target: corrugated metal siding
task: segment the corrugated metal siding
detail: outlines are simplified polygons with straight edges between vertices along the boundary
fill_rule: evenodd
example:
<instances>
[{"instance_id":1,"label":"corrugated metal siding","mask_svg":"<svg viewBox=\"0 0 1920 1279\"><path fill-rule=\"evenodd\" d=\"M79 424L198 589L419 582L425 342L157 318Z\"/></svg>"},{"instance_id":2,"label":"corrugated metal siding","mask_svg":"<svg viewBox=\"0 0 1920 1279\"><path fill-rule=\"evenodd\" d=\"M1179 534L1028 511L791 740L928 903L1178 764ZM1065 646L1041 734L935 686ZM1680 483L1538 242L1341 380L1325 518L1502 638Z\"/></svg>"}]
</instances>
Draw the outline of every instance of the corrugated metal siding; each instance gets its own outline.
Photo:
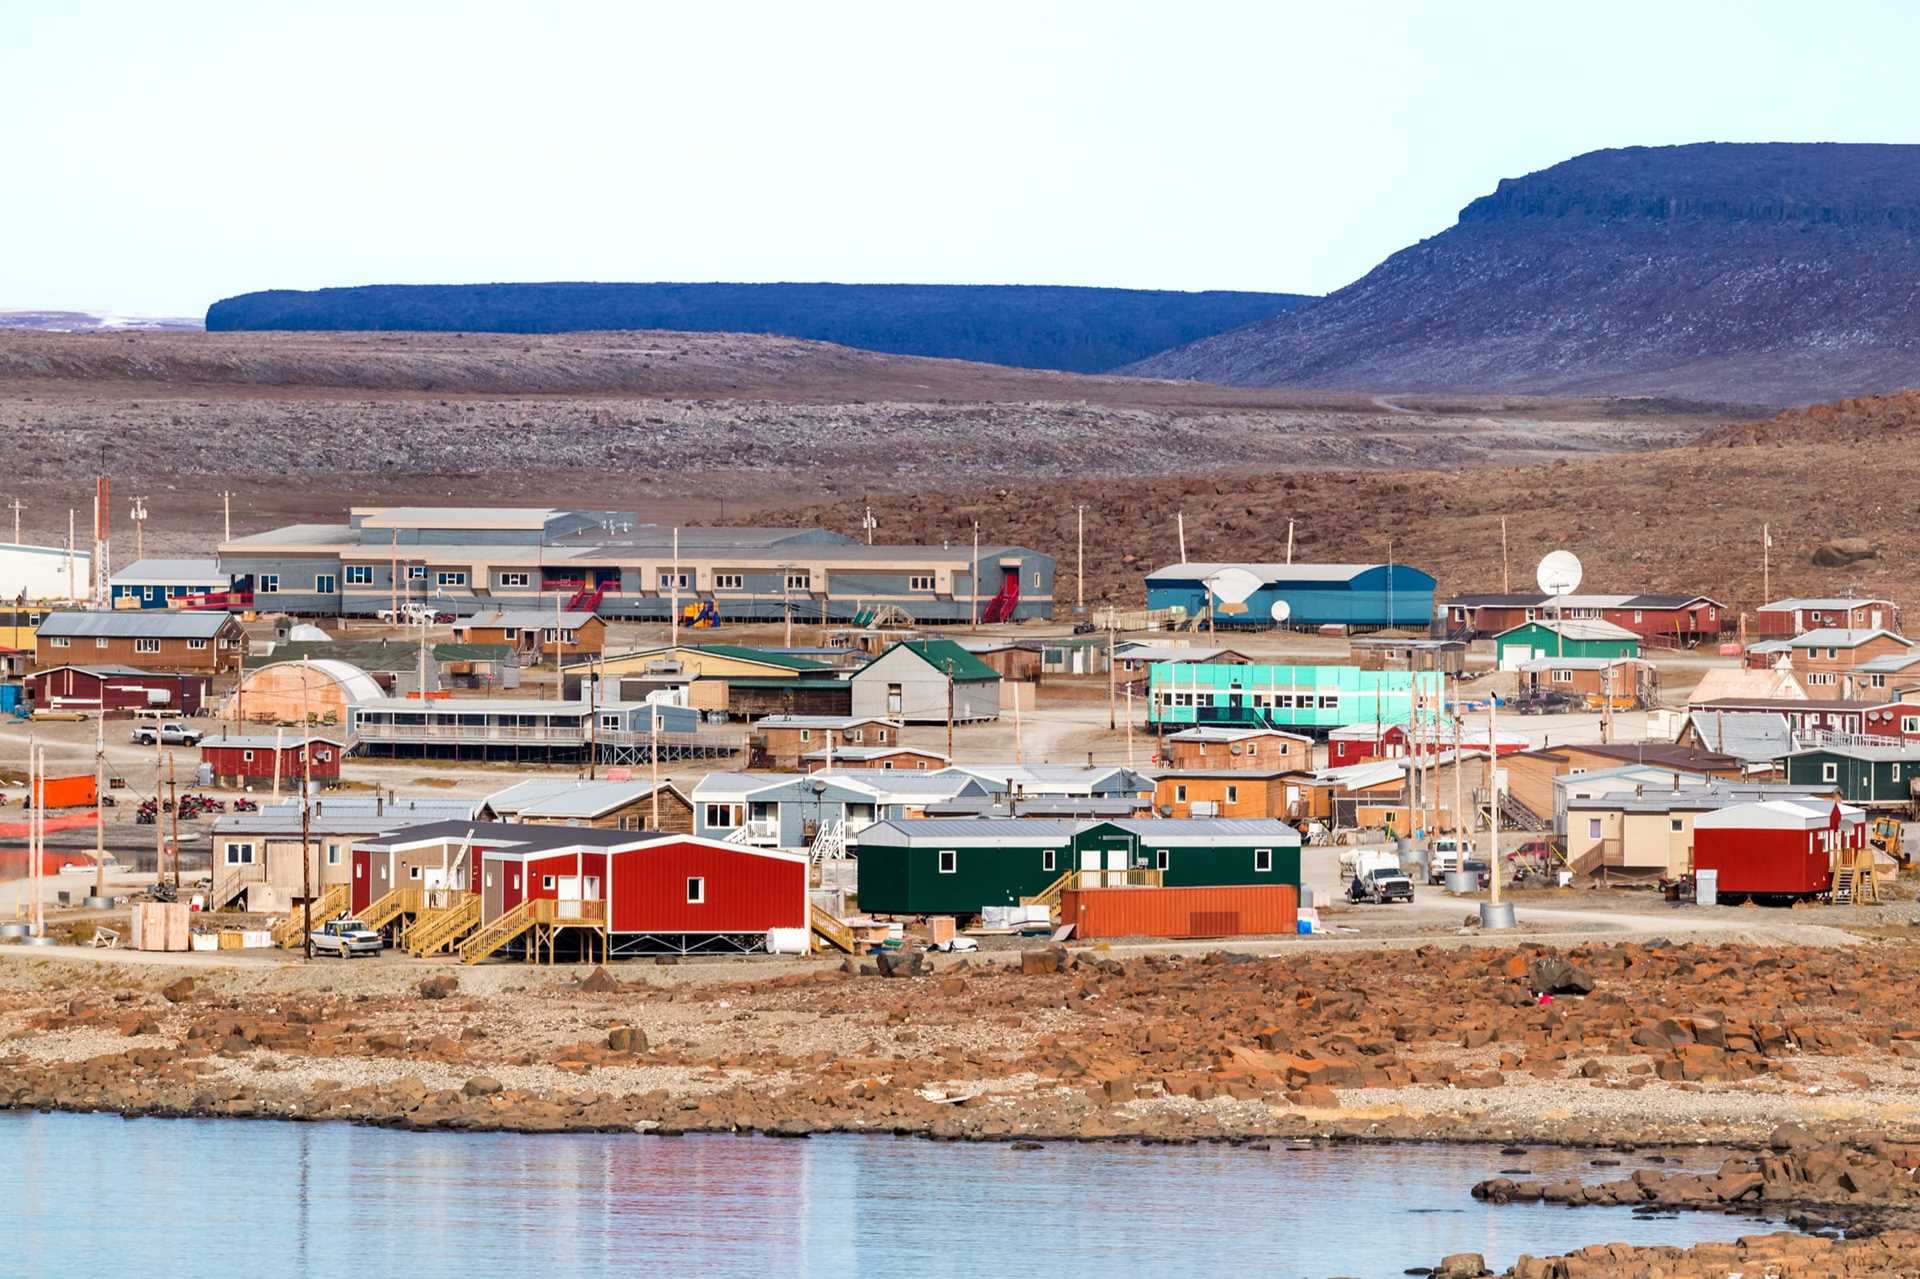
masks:
<instances>
[{"instance_id":1,"label":"corrugated metal siding","mask_svg":"<svg viewBox=\"0 0 1920 1279\"><path fill-rule=\"evenodd\" d=\"M754 933L777 927L806 927L808 922L807 889L808 870L805 863L716 848L701 844L675 842L615 855L612 876L610 926L615 933ZM704 878L703 902L687 902L688 878Z\"/></svg>"},{"instance_id":2,"label":"corrugated metal siding","mask_svg":"<svg viewBox=\"0 0 1920 1279\"><path fill-rule=\"evenodd\" d=\"M941 848L936 844L907 848L869 845L863 834L856 870L859 902L863 911L906 914L973 914L990 905L1012 905L1047 888L1073 864L1070 838L1046 842L1041 836L1028 845L990 848L953 846L954 870L945 874L939 870ZM1054 869L1046 869L1045 852L1054 850Z\"/></svg>"},{"instance_id":3,"label":"corrugated metal siding","mask_svg":"<svg viewBox=\"0 0 1920 1279\"><path fill-rule=\"evenodd\" d=\"M1134 936L1189 938L1292 934L1296 928L1299 896L1293 885L1251 887L1161 888L1124 887L1072 890L1062 894L1061 923L1074 925L1076 940Z\"/></svg>"},{"instance_id":4,"label":"corrugated metal siding","mask_svg":"<svg viewBox=\"0 0 1920 1279\"><path fill-rule=\"evenodd\" d=\"M1817 847L1817 832L1694 828L1694 870L1717 870L1719 894L1789 894L1801 896L1826 892L1831 884L1831 854Z\"/></svg>"}]
</instances>

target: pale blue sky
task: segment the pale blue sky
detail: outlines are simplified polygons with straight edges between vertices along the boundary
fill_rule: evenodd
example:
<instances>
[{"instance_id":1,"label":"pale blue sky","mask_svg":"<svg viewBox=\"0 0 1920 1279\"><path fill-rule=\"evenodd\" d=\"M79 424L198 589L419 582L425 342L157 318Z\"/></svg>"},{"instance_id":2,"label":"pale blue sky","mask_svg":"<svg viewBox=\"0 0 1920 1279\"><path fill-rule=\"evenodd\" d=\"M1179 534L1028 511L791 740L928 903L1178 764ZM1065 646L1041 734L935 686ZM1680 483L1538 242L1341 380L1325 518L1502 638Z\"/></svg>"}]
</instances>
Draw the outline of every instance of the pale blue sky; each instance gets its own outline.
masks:
<instances>
[{"instance_id":1,"label":"pale blue sky","mask_svg":"<svg viewBox=\"0 0 1920 1279\"><path fill-rule=\"evenodd\" d=\"M1920 5L1893 3L1175 3L576 3L8 0L0 5L0 165L0 307L73 307L194 315L219 296L252 289L365 283L509 280L796 280L1033 283L1324 292L1355 279L1388 253L1447 227L1464 204L1509 177L1603 146L1718 140L1920 141L1909 60L1920 45Z\"/></svg>"}]
</instances>

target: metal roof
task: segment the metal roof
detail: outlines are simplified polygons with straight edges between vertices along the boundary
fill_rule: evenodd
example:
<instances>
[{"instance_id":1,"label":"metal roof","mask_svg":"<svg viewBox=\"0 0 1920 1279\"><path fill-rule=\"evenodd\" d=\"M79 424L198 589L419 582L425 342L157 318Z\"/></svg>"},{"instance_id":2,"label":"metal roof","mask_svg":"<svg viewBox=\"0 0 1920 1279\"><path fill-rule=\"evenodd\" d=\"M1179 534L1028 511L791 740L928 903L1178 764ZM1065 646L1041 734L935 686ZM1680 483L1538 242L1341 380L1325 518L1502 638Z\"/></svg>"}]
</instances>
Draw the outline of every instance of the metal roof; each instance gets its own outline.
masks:
<instances>
[{"instance_id":1,"label":"metal roof","mask_svg":"<svg viewBox=\"0 0 1920 1279\"><path fill-rule=\"evenodd\" d=\"M430 797L382 797L349 795L323 797L313 802L309 825L313 835L378 835L404 826L429 822L471 819L475 808L474 801ZM296 802L263 805L259 812L223 814L216 818L212 829L215 834L299 835L301 827L300 805Z\"/></svg>"},{"instance_id":2,"label":"metal roof","mask_svg":"<svg viewBox=\"0 0 1920 1279\"><path fill-rule=\"evenodd\" d=\"M36 631L38 636L59 637L213 639L232 618L226 611L180 612L136 610L90 612L74 610L60 610L49 613Z\"/></svg>"},{"instance_id":3,"label":"metal roof","mask_svg":"<svg viewBox=\"0 0 1920 1279\"><path fill-rule=\"evenodd\" d=\"M544 611L536 608L483 611L455 621L455 629L484 628L507 628L538 629L555 625L565 628L578 628L597 616L594 612L581 610L566 610Z\"/></svg>"},{"instance_id":4,"label":"metal roof","mask_svg":"<svg viewBox=\"0 0 1920 1279\"><path fill-rule=\"evenodd\" d=\"M381 839L361 842L360 847L382 849L415 843L465 839L471 835L475 845L515 855L549 853L581 847L600 849L643 843L664 837L661 832L613 830L593 827L468 820L466 819L417 824L389 830Z\"/></svg>"},{"instance_id":5,"label":"metal roof","mask_svg":"<svg viewBox=\"0 0 1920 1279\"><path fill-rule=\"evenodd\" d=\"M1807 747L1790 753L1790 757L1802 757L1816 755L1834 755L1871 762L1903 762L1920 760L1920 743L1876 745L1843 745L1833 744Z\"/></svg>"},{"instance_id":6,"label":"metal roof","mask_svg":"<svg viewBox=\"0 0 1920 1279\"><path fill-rule=\"evenodd\" d=\"M529 779L487 796L483 804L497 813L518 815L522 818L594 818L651 796L655 786L647 779L621 781L554 778L550 779ZM662 791L675 789L663 779L661 786Z\"/></svg>"},{"instance_id":7,"label":"metal roof","mask_svg":"<svg viewBox=\"0 0 1920 1279\"><path fill-rule=\"evenodd\" d=\"M310 659L316 669L329 662L363 671L412 672L418 668L418 644L400 640L335 641L329 642L292 640L274 643L268 651L251 655L249 669L287 662ZM477 644L438 642L430 645L430 657L435 663L459 661L476 662L503 662L512 654L510 648L502 644Z\"/></svg>"},{"instance_id":8,"label":"metal roof","mask_svg":"<svg viewBox=\"0 0 1920 1279\"><path fill-rule=\"evenodd\" d=\"M1892 605L1892 601L1884 598L1858 597L1801 598L1795 597L1780 600L1760 606L1760 611L1811 610L1819 611L1832 610L1847 610L1879 604Z\"/></svg>"},{"instance_id":9,"label":"metal roof","mask_svg":"<svg viewBox=\"0 0 1920 1279\"><path fill-rule=\"evenodd\" d=\"M1566 803L1568 811L1615 811L1658 814L1679 811L1709 812L1744 802L1779 797L1817 798L1834 790L1833 786L1798 786L1783 784L1722 783L1714 785L1685 787L1677 791L1665 786L1650 787L1639 791L1625 790L1584 798L1570 797Z\"/></svg>"},{"instance_id":10,"label":"metal roof","mask_svg":"<svg viewBox=\"0 0 1920 1279\"><path fill-rule=\"evenodd\" d=\"M185 586L214 585L224 589L230 582L229 576L221 572L216 561L211 559L171 559L149 558L135 561L111 576L111 585L150 585Z\"/></svg>"},{"instance_id":11,"label":"metal roof","mask_svg":"<svg viewBox=\"0 0 1920 1279\"><path fill-rule=\"evenodd\" d=\"M1166 736L1166 741L1233 743L1251 738L1280 737L1305 742L1314 740L1309 736L1273 728L1227 728L1203 726L1186 729Z\"/></svg>"},{"instance_id":12,"label":"metal roof","mask_svg":"<svg viewBox=\"0 0 1920 1279\"><path fill-rule=\"evenodd\" d=\"M752 723L752 727L781 729L800 728L840 729L868 724L879 724L897 728L904 727L900 722L877 716L867 716L785 715L777 714L763 717Z\"/></svg>"},{"instance_id":13,"label":"metal roof","mask_svg":"<svg viewBox=\"0 0 1920 1279\"><path fill-rule=\"evenodd\" d=\"M1865 810L1849 805L1827 801L1813 803L1782 799L1732 805L1703 815L1694 822L1695 829L1762 829L1803 831L1828 829L1835 809L1839 810L1841 820L1844 825L1858 825L1865 821Z\"/></svg>"},{"instance_id":14,"label":"metal roof","mask_svg":"<svg viewBox=\"0 0 1920 1279\"><path fill-rule=\"evenodd\" d=\"M948 818L924 818L877 822L859 831L859 841L863 849L870 844L904 844L908 846L934 844L971 846L1009 844L1027 846L1037 843L1069 843L1077 831L1087 824L1083 821L991 816Z\"/></svg>"},{"instance_id":15,"label":"metal roof","mask_svg":"<svg viewBox=\"0 0 1920 1279\"><path fill-rule=\"evenodd\" d=\"M1493 638L1498 639L1532 627L1537 627L1569 640L1638 640L1634 632L1610 622L1596 619L1566 619L1540 618L1532 621L1524 622L1499 633Z\"/></svg>"},{"instance_id":16,"label":"metal roof","mask_svg":"<svg viewBox=\"0 0 1920 1279\"><path fill-rule=\"evenodd\" d=\"M1912 647L1912 641L1884 628L1818 628L1796 637L1789 642L1795 649L1823 647L1850 648L1857 647L1880 637L1891 639L1906 647Z\"/></svg>"},{"instance_id":17,"label":"metal roof","mask_svg":"<svg viewBox=\"0 0 1920 1279\"><path fill-rule=\"evenodd\" d=\"M1797 743L1787 717L1780 712L1714 712L1696 711L1689 716L1689 723L1695 735L1707 749L1731 755L1748 762L1777 760L1793 750Z\"/></svg>"},{"instance_id":18,"label":"metal roof","mask_svg":"<svg viewBox=\"0 0 1920 1279\"><path fill-rule=\"evenodd\" d=\"M1558 658L1539 658L1520 664L1518 669L1523 672L1557 669L1602 671L1617 666L1635 664L1639 659L1628 657L1599 657L1570 656Z\"/></svg>"},{"instance_id":19,"label":"metal roof","mask_svg":"<svg viewBox=\"0 0 1920 1279\"><path fill-rule=\"evenodd\" d=\"M201 748L286 749L299 749L305 742L321 743L339 746L345 745L345 738L315 733L302 736L289 734L282 738L261 734L232 734L202 738Z\"/></svg>"},{"instance_id":20,"label":"metal roof","mask_svg":"<svg viewBox=\"0 0 1920 1279\"><path fill-rule=\"evenodd\" d=\"M1000 681L1001 674L952 640L945 639L899 641L877 657L863 671L897 650L906 649L938 673L949 674L954 682ZM852 678L858 680L863 672L856 672Z\"/></svg>"},{"instance_id":21,"label":"metal roof","mask_svg":"<svg viewBox=\"0 0 1920 1279\"><path fill-rule=\"evenodd\" d=\"M1858 673L1898 673L1920 663L1920 652L1904 652L1880 657L1859 663L1854 669Z\"/></svg>"},{"instance_id":22,"label":"metal roof","mask_svg":"<svg viewBox=\"0 0 1920 1279\"><path fill-rule=\"evenodd\" d=\"M1236 846L1251 838L1291 846L1300 844L1300 835L1291 825L1276 819L1190 819L1121 819L1107 823L1141 837L1142 841Z\"/></svg>"},{"instance_id":23,"label":"metal roof","mask_svg":"<svg viewBox=\"0 0 1920 1279\"><path fill-rule=\"evenodd\" d=\"M1118 660L1156 662L1205 662L1221 656L1246 658L1238 651L1223 647L1191 647L1175 645L1157 645L1138 642L1131 642L1115 646L1114 655Z\"/></svg>"}]
</instances>

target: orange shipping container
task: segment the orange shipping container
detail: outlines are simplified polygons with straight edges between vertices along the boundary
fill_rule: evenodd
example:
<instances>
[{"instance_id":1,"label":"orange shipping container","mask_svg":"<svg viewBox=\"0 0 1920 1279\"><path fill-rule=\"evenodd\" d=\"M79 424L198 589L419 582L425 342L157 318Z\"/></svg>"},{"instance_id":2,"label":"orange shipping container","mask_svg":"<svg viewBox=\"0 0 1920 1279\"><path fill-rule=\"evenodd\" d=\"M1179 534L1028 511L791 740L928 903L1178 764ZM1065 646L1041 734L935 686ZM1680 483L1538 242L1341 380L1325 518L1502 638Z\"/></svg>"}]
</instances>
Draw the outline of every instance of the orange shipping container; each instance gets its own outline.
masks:
<instances>
[{"instance_id":1,"label":"orange shipping container","mask_svg":"<svg viewBox=\"0 0 1920 1279\"><path fill-rule=\"evenodd\" d=\"M1296 887L1289 885L1172 888L1124 887L1076 889L1062 893L1060 923L1075 925L1075 940L1136 936L1175 938L1205 938L1296 933L1299 897Z\"/></svg>"},{"instance_id":2,"label":"orange shipping container","mask_svg":"<svg viewBox=\"0 0 1920 1279\"><path fill-rule=\"evenodd\" d=\"M91 773L71 776L45 778L40 784L37 794L38 802L45 808L95 807L97 803L96 779Z\"/></svg>"}]
</instances>

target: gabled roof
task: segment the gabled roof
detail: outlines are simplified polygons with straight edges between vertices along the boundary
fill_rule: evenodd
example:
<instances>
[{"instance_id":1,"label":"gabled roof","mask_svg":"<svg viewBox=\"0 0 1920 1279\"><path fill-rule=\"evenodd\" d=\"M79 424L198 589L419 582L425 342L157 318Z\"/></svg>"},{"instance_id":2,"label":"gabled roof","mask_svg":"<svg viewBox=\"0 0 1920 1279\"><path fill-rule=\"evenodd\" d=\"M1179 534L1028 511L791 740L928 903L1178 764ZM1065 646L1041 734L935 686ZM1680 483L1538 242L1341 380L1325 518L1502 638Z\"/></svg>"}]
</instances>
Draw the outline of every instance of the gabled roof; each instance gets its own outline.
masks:
<instances>
[{"instance_id":1,"label":"gabled roof","mask_svg":"<svg viewBox=\"0 0 1920 1279\"><path fill-rule=\"evenodd\" d=\"M595 612L584 610L564 610L546 611L534 608L524 609L492 610L475 614L456 620L455 629L492 628L540 629L557 625L563 629L577 629L598 616Z\"/></svg>"},{"instance_id":2,"label":"gabled roof","mask_svg":"<svg viewBox=\"0 0 1920 1279\"><path fill-rule=\"evenodd\" d=\"M1895 743L1890 741L1888 745L1844 745L1832 744L1807 747L1790 753L1790 758L1824 755L1833 755L1869 762L1899 762L1920 761L1920 743Z\"/></svg>"},{"instance_id":3,"label":"gabled roof","mask_svg":"<svg viewBox=\"0 0 1920 1279\"><path fill-rule=\"evenodd\" d=\"M1554 748L1555 753L1578 752L1619 760L1625 763L1644 763L1686 771L1708 772L1734 770L1743 767L1744 762L1730 755L1687 747L1668 742L1606 743L1566 743Z\"/></svg>"},{"instance_id":4,"label":"gabled roof","mask_svg":"<svg viewBox=\"0 0 1920 1279\"><path fill-rule=\"evenodd\" d=\"M1791 639L1791 646L1796 649L1825 647L1838 648L1855 648L1882 637L1893 640L1904 647L1912 648L1913 641L1883 628L1818 628Z\"/></svg>"},{"instance_id":5,"label":"gabled roof","mask_svg":"<svg viewBox=\"0 0 1920 1279\"><path fill-rule=\"evenodd\" d=\"M1854 806L1827 801L1812 802L1807 800L1771 799L1756 802L1731 805L1703 815L1694 822L1695 829L1756 829L1806 831L1829 829L1837 808L1842 826L1858 825L1865 821L1865 812Z\"/></svg>"},{"instance_id":6,"label":"gabled roof","mask_svg":"<svg viewBox=\"0 0 1920 1279\"><path fill-rule=\"evenodd\" d=\"M1839 611L1879 604L1892 606L1893 600L1877 597L1854 597L1802 598L1794 597L1780 600L1760 606L1760 611L1788 611L1792 610Z\"/></svg>"},{"instance_id":7,"label":"gabled roof","mask_svg":"<svg viewBox=\"0 0 1920 1279\"><path fill-rule=\"evenodd\" d=\"M1672 789L1667 786L1653 786L1638 790L1621 790L1590 797L1569 797L1566 805L1569 812L1614 811L1657 814L1680 812L1710 813L1741 803L1775 798L1805 801L1833 792L1834 786L1801 786L1773 783L1721 782Z\"/></svg>"},{"instance_id":8,"label":"gabled roof","mask_svg":"<svg viewBox=\"0 0 1920 1279\"><path fill-rule=\"evenodd\" d=\"M1534 659L1519 665L1518 669L1523 672L1532 672L1557 669L1570 670L1603 671L1612 667L1635 664L1641 659L1630 657L1601 657L1567 656Z\"/></svg>"},{"instance_id":9,"label":"gabled roof","mask_svg":"<svg viewBox=\"0 0 1920 1279\"><path fill-rule=\"evenodd\" d=\"M1857 673L1901 673L1916 665L1920 665L1920 651L1908 651L1874 658L1860 663L1854 668Z\"/></svg>"},{"instance_id":10,"label":"gabled roof","mask_svg":"<svg viewBox=\"0 0 1920 1279\"><path fill-rule=\"evenodd\" d=\"M521 818L593 819L648 798L653 794L654 786L648 778L624 781L539 778L521 782L487 796L483 804L497 813L516 815ZM659 789L684 797L672 783L663 780Z\"/></svg>"},{"instance_id":11,"label":"gabled roof","mask_svg":"<svg viewBox=\"0 0 1920 1279\"><path fill-rule=\"evenodd\" d=\"M1494 636L1496 640L1525 629L1536 627L1570 640L1638 640L1634 632L1610 622L1594 619L1561 619L1541 618L1533 621L1524 622L1500 632Z\"/></svg>"},{"instance_id":12,"label":"gabled roof","mask_svg":"<svg viewBox=\"0 0 1920 1279\"><path fill-rule=\"evenodd\" d=\"M828 729L837 730L870 724L877 724L898 729L904 727L902 722L878 716L791 715L773 714L752 722L752 728L789 729Z\"/></svg>"},{"instance_id":13,"label":"gabled roof","mask_svg":"<svg viewBox=\"0 0 1920 1279\"><path fill-rule=\"evenodd\" d=\"M1689 725L1695 736L1706 749L1734 756L1748 762L1777 760L1792 751L1797 744L1787 717L1779 712L1697 712L1690 714Z\"/></svg>"},{"instance_id":14,"label":"gabled roof","mask_svg":"<svg viewBox=\"0 0 1920 1279\"><path fill-rule=\"evenodd\" d=\"M199 745L202 750L223 748L299 750L304 743L325 744L340 746L345 744L345 738L319 734L309 734L303 737L291 734L280 737L263 734L229 734L203 738Z\"/></svg>"},{"instance_id":15,"label":"gabled roof","mask_svg":"<svg viewBox=\"0 0 1920 1279\"><path fill-rule=\"evenodd\" d=\"M1204 726L1186 729L1169 735L1164 740L1182 742L1233 743L1257 738L1278 737L1311 744L1313 739L1309 736L1273 728L1229 728Z\"/></svg>"},{"instance_id":16,"label":"gabled roof","mask_svg":"<svg viewBox=\"0 0 1920 1279\"><path fill-rule=\"evenodd\" d=\"M215 585L224 590L230 582L230 576L221 572L216 561L211 559L175 559L149 558L137 560L111 575L110 584L124 586L190 586Z\"/></svg>"},{"instance_id":17,"label":"gabled roof","mask_svg":"<svg viewBox=\"0 0 1920 1279\"><path fill-rule=\"evenodd\" d=\"M679 646L687 649L742 660L751 661L798 671L831 670L830 665L789 653L742 645L709 643ZM663 646L662 651L671 651L671 646Z\"/></svg>"},{"instance_id":18,"label":"gabled roof","mask_svg":"<svg viewBox=\"0 0 1920 1279\"><path fill-rule=\"evenodd\" d=\"M1125 661L1168 662L1206 662L1220 657L1245 658L1244 654L1226 647L1204 646L1185 646L1170 644L1151 644L1139 642L1129 642L1115 646L1114 658Z\"/></svg>"},{"instance_id":19,"label":"gabled roof","mask_svg":"<svg viewBox=\"0 0 1920 1279\"><path fill-rule=\"evenodd\" d=\"M120 665L69 665L39 668L29 673L28 679L42 678L59 671L70 670L86 674L98 678L132 678L165 680L208 679L204 674L151 671Z\"/></svg>"},{"instance_id":20,"label":"gabled roof","mask_svg":"<svg viewBox=\"0 0 1920 1279\"><path fill-rule=\"evenodd\" d=\"M999 672L953 641L944 639L904 640L891 646L853 676L856 681L869 669L895 652L903 649L908 651L939 674L949 674L956 683L998 681L1002 678Z\"/></svg>"},{"instance_id":21,"label":"gabled roof","mask_svg":"<svg viewBox=\"0 0 1920 1279\"><path fill-rule=\"evenodd\" d=\"M41 637L212 639L232 620L232 615L223 611L172 612L157 610L92 611L58 610L48 614L35 633Z\"/></svg>"}]
</instances>

